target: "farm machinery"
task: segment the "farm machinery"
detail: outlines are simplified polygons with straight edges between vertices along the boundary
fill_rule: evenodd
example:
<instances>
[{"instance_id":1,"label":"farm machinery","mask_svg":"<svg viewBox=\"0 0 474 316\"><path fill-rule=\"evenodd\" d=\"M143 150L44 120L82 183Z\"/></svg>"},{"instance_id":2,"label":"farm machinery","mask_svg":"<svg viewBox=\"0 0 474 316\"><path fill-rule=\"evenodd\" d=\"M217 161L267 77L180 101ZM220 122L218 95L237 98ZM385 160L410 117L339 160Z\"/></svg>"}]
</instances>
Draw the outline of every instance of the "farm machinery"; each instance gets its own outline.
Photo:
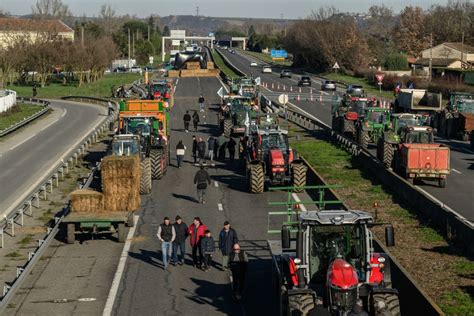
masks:
<instances>
[{"instance_id":1,"label":"farm machinery","mask_svg":"<svg viewBox=\"0 0 474 316\"><path fill-rule=\"evenodd\" d=\"M349 97L345 96L344 98L335 97L333 100L331 109L332 117L332 129L341 134L353 138L357 135L357 124L360 119L364 117L368 108L375 105L375 99L363 97Z\"/></svg>"},{"instance_id":2,"label":"farm machinery","mask_svg":"<svg viewBox=\"0 0 474 316\"><path fill-rule=\"evenodd\" d=\"M362 147L366 149L370 143L376 144L378 140L383 134L386 129L390 127L390 116L391 114L390 109L378 107L368 107L365 114L356 124L357 130L357 141Z\"/></svg>"},{"instance_id":3,"label":"farm machinery","mask_svg":"<svg viewBox=\"0 0 474 316\"><path fill-rule=\"evenodd\" d=\"M250 121L256 117L257 110L251 99L244 96L236 96L232 95L230 96L225 96L219 112L219 119L221 131L223 132L226 137L230 137L231 135L242 136L245 134L247 124L248 126Z\"/></svg>"}]
</instances>

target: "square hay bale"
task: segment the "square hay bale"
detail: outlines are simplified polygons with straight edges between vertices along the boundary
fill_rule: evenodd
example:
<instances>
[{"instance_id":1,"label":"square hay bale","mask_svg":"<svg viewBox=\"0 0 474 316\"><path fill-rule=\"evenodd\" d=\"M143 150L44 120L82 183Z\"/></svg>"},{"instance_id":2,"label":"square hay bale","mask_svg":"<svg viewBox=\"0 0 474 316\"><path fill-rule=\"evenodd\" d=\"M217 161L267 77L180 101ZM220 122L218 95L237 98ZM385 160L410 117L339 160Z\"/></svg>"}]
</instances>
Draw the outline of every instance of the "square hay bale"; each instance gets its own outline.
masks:
<instances>
[{"instance_id":1,"label":"square hay bale","mask_svg":"<svg viewBox=\"0 0 474 316\"><path fill-rule=\"evenodd\" d=\"M192 77L196 76L195 71L196 70L183 69L185 70L181 70L181 77Z\"/></svg>"},{"instance_id":2,"label":"square hay bale","mask_svg":"<svg viewBox=\"0 0 474 316\"><path fill-rule=\"evenodd\" d=\"M104 208L106 212L125 212L137 210L140 206L140 196L139 192L140 188L140 160L138 156L108 156L103 159L101 166L102 188L104 195Z\"/></svg>"},{"instance_id":3,"label":"square hay bale","mask_svg":"<svg viewBox=\"0 0 474 316\"><path fill-rule=\"evenodd\" d=\"M215 67L213 62L209 61L207 63L207 69L214 69Z\"/></svg>"},{"instance_id":4,"label":"square hay bale","mask_svg":"<svg viewBox=\"0 0 474 316\"><path fill-rule=\"evenodd\" d=\"M186 65L186 69L191 70L201 69L200 68L200 63L198 62L187 62Z\"/></svg>"},{"instance_id":5,"label":"square hay bale","mask_svg":"<svg viewBox=\"0 0 474 316\"><path fill-rule=\"evenodd\" d=\"M71 212L78 213L100 213L104 211L104 196L102 193L89 189L84 189L80 190L76 190L72 192L70 196L71 202Z\"/></svg>"},{"instance_id":6,"label":"square hay bale","mask_svg":"<svg viewBox=\"0 0 474 316\"><path fill-rule=\"evenodd\" d=\"M168 73L168 77L172 78L177 77L179 77L180 73L180 71L178 70L169 70Z\"/></svg>"}]
</instances>

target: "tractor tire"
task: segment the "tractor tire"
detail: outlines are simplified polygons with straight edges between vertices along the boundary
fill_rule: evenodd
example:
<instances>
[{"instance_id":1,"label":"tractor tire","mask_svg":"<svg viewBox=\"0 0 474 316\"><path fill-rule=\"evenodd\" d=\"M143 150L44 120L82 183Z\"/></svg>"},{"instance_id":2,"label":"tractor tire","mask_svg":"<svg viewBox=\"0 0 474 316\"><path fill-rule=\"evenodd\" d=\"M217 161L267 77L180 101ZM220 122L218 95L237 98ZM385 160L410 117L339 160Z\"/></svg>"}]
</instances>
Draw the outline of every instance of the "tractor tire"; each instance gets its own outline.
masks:
<instances>
[{"instance_id":1,"label":"tractor tire","mask_svg":"<svg viewBox=\"0 0 474 316\"><path fill-rule=\"evenodd\" d=\"M338 125L339 118L335 116L332 117L332 122L331 126L333 131L338 132L340 131L339 124Z\"/></svg>"},{"instance_id":2,"label":"tractor tire","mask_svg":"<svg viewBox=\"0 0 474 316\"><path fill-rule=\"evenodd\" d=\"M393 316L397 316L401 315L400 309L400 305L398 295L391 293L385 293L383 294L374 294L372 297L372 305L375 316L389 315ZM383 302L385 306L384 308L377 308L379 302Z\"/></svg>"},{"instance_id":3,"label":"tractor tire","mask_svg":"<svg viewBox=\"0 0 474 316\"><path fill-rule=\"evenodd\" d=\"M118 242L120 243L124 243L126 239L126 232L125 223L119 223L118 226Z\"/></svg>"},{"instance_id":4,"label":"tractor tire","mask_svg":"<svg viewBox=\"0 0 474 316\"><path fill-rule=\"evenodd\" d=\"M343 125L342 130L342 134L350 136L353 139L356 134L356 128L354 123L355 122L344 119L343 118L342 125Z\"/></svg>"},{"instance_id":5,"label":"tractor tire","mask_svg":"<svg viewBox=\"0 0 474 316\"><path fill-rule=\"evenodd\" d=\"M248 171L248 180L249 192L252 193L256 194L263 193L264 189L265 175L264 176L263 166L259 164L254 164L256 165L251 165Z\"/></svg>"},{"instance_id":6,"label":"tractor tire","mask_svg":"<svg viewBox=\"0 0 474 316\"><path fill-rule=\"evenodd\" d=\"M441 188L445 188L446 186L446 178L440 178L438 181L439 187Z\"/></svg>"},{"instance_id":7,"label":"tractor tire","mask_svg":"<svg viewBox=\"0 0 474 316\"><path fill-rule=\"evenodd\" d=\"M150 151L151 169L152 179L158 179L162 178L163 174L163 162L165 158L163 155L163 150L159 149L151 149Z\"/></svg>"},{"instance_id":8,"label":"tractor tire","mask_svg":"<svg viewBox=\"0 0 474 316\"><path fill-rule=\"evenodd\" d=\"M307 167L303 164L299 163L296 163L292 164L292 176L293 174L292 185L297 188L293 191L298 192L302 192L304 189L302 187L306 186L307 171Z\"/></svg>"},{"instance_id":9,"label":"tractor tire","mask_svg":"<svg viewBox=\"0 0 474 316\"><path fill-rule=\"evenodd\" d=\"M392 146L388 143L384 141L383 144L382 161L386 169L392 168L394 155L394 150Z\"/></svg>"},{"instance_id":10,"label":"tractor tire","mask_svg":"<svg viewBox=\"0 0 474 316\"><path fill-rule=\"evenodd\" d=\"M299 294L295 295L292 295L288 297L288 315L294 316L292 315L304 316L308 315L311 310L314 309L315 305L314 299L312 295L308 294Z\"/></svg>"},{"instance_id":11,"label":"tractor tire","mask_svg":"<svg viewBox=\"0 0 474 316\"><path fill-rule=\"evenodd\" d=\"M152 187L152 180L151 167L150 158L146 158L141 161L140 166L141 171L140 182L140 194L145 195L147 195L151 193Z\"/></svg>"},{"instance_id":12,"label":"tractor tire","mask_svg":"<svg viewBox=\"0 0 474 316\"><path fill-rule=\"evenodd\" d=\"M68 223L66 226L66 240L67 244L74 244L75 242L75 224L73 223Z\"/></svg>"},{"instance_id":13,"label":"tractor tire","mask_svg":"<svg viewBox=\"0 0 474 316\"><path fill-rule=\"evenodd\" d=\"M224 128L223 132L225 137L230 137L232 133L232 131L233 125L232 120L224 120Z\"/></svg>"},{"instance_id":14,"label":"tractor tire","mask_svg":"<svg viewBox=\"0 0 474 316\"><path fill-rule=\"evenodd\" d=\"M370 139L368 131L360 129L358 133L358 142L360 146L364 149L367 149L370 141Z\"/></svg>"},{"instance_id":15,"label":"tractor tire","mask_svg":"<svg viewBox=\"0 0 474 316\"><path fill-rule=\"evenodd\" d=\"M384 142L383 137L380 137L377 142L376 156L378 160L383 161L383 148Z\"/></svg>"}]
</instances>

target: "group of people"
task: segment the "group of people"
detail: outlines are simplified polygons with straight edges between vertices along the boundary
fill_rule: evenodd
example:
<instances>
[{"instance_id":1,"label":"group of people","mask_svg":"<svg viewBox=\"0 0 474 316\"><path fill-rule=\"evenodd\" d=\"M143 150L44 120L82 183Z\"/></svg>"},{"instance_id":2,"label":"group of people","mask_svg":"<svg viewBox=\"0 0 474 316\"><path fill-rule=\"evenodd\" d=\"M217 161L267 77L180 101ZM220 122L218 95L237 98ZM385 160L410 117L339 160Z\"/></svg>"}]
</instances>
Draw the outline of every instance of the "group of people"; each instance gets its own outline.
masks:
<instances>
[{"instance_id":1,"label":"group of people","mask_svg":"<svg viewBox=\"0 0 474 316\"><path fill-rule=\"evenodd\" d=\"M189 237L190 244L192 251L193 266L204 271L210 271L213 262L212 258L216 250L216 244L209 228L203 223L199 217L194 217L193 223L188 226L178 214L175 219L175 223L172 224L169 218L165 217L162 224L158 228L157 236L162 245L162 260L164 269L168 270L170 264L174 266L185 264L186 248L185 241ZM226 270L230 269L232 273L232 286L235 299L240 299L244 288L248 262L248 258L245 252L240 249L237 233L231 226L229 221L225 221L221 230L218 236L218 248L222 255L222 269Z\"/></svg>"}]
</instances>

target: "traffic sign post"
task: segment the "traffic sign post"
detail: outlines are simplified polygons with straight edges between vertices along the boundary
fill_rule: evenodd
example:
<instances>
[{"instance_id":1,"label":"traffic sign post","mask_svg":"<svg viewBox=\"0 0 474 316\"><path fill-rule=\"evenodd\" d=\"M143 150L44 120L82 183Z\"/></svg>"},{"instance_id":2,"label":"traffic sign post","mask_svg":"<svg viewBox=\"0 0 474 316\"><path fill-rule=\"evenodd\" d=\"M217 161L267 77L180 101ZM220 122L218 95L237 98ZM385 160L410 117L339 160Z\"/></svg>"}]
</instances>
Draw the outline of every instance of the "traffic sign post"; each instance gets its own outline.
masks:
<instances>
[{"instance_id":1,"label":"traffic sign post","mask_svg":"<svg viewBox=\"0 0 474 316\"><path fill-rule=\"evenodd\" d=\"M285 119L287 123L287 127L289 125L288 121L287 108L287 104L289 100L288 94L280 94L278 98L279 103L283 105L284 107L285 115Z\"/></svg>"},{"instance_id":2,"label":"traffic sign post","mask_svg":"<svg viewBox=\"0 0 474 316\"><path fill-rule=\"evenodd\" d=\"M381 89L384 77L384 74L380 73L375 75L378 82L379 88L379 92L381 95Z\"/></svg>"},{"instance_id":3,"label":"traffic sign post","mask_svg":"<svg viewBox=\"0 0 474 316\"><path fill-rule=\"evenodd\" d=\"M336 61L332 68L334 69L336 74L337 74L338 69L340 69L340 67Z\"/></svg>"}]
</instances>

